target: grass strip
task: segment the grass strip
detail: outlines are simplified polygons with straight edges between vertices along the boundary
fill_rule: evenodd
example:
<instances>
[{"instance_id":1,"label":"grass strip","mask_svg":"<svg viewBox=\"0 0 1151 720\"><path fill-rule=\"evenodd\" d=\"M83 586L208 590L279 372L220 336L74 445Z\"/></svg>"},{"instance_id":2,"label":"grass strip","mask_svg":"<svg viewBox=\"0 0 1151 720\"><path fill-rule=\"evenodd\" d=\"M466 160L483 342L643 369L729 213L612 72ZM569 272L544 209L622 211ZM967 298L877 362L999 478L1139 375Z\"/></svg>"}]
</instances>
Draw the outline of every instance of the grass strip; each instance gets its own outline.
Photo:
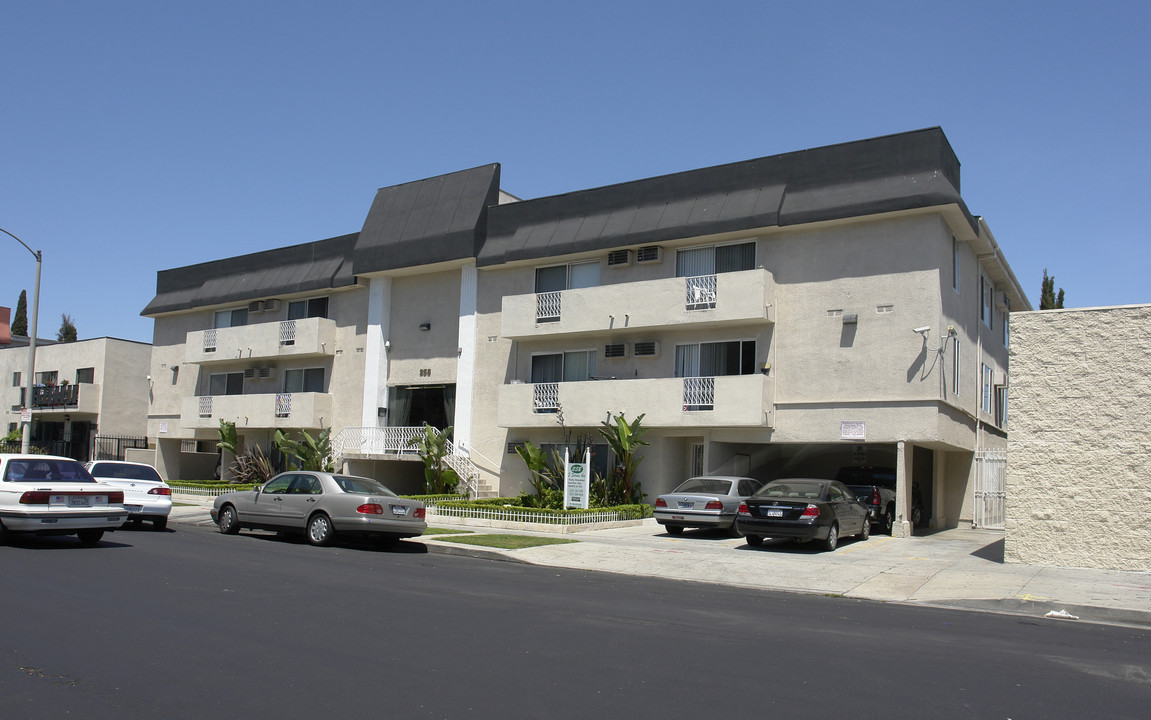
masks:
<instances>
[{"instance_id":1,"label":"grass strip","mask_svg":"<svg viewBox=\"0 0 1151 720\"><path fill-rule=\"evenodd\" d=\"M467 536L445 537L441 539L446 542L452 542L504 549L517 549L540 546L574 543L579 541L577 539L541 537L523 535L503 534L475 534Z\"/></svg>"},{"instance_id":2,"label":"grass strip","mask_svg":"<svg viewBox=\"0 0 1151 720\"><path fill-rule=\"evenodd\" d=\"M475 531L461 529L447 528L442 528L428 527L424 534L429 535L458 534L469 534Z\"/></svg>"}]
</instances>

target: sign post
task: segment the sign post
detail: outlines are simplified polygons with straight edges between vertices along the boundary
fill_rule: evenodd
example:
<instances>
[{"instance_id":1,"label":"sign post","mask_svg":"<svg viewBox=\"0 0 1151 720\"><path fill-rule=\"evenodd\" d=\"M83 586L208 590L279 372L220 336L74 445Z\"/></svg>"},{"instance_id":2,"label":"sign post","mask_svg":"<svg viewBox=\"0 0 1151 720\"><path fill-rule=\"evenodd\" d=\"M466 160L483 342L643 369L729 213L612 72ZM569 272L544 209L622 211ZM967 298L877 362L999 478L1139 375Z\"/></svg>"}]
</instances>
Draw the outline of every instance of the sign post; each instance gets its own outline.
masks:
<instances>
[{"instance_id":1,"label":"sign post","mask_svg":"<svg viewBox=\"0 0 1151 720\"><path fill-rule=\"evenodd\" d=\"M587 510L590 491L590 460L589 456L590 450L585 453L584 462L569 462L569 451L565 448L564 501L564 508L574 507Z\"/></svg>"}]
</instances>

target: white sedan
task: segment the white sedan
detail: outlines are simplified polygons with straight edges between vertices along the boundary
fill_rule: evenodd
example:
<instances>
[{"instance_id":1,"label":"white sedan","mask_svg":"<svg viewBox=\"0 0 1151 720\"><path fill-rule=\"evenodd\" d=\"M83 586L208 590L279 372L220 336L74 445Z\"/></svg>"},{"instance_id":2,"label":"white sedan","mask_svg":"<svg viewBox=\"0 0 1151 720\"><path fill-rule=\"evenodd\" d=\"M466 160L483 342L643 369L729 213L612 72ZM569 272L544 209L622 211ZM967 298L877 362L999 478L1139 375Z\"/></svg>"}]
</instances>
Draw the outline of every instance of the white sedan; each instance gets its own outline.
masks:
<instances>
[{"instance_id":1,"label":"white sedan","mask_svg":"<svg viewBox=\"0 0 1151 720\"><path fill-rule=\"evenodd\" d=\"M129 521L137 524L143 520L148 520L156 531L165 529L172 505L171 489L152 466L146 464L133 462L100 460L89 462L85 467L96 480L122 489L124 493L124 505L129 514Z\"/></svg>"},{"instance_id":2,"label":"white sedan","mask_svg":"<svg viewBox=\"0 0 1151 720\"><path fill-rule=\"evenodd\" d=\"M123 504L124 494L122 490L96 481L79 462L69 458L42 455L0 454L0 542L11 535L24 533L42 535L77 535L81 543L91 545L98 543L105 531L119 528L128 518Z\"/></svg>"}]
</instances>

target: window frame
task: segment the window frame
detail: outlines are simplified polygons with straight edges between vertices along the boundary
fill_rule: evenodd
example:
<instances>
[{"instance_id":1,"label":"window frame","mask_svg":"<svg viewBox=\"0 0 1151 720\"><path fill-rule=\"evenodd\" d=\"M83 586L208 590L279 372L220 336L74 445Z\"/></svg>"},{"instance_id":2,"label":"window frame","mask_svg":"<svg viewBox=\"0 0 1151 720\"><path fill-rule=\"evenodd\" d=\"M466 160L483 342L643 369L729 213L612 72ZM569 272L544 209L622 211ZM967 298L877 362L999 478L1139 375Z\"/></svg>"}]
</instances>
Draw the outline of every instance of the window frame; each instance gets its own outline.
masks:
<instances>
[{"instance_id":1,"label":"window frame","mask_svg":"<svg viewBox=\"0 0 1151 720\"><path fill-rule=\"evenodd\" d=\"M538 266L534 268L533 279L534 293L553 292L559 292L590 287L599 287L602 268L601 261L596 259L576 261ZM564 287L557 290L539 290L539 272L557 268L565 268ZM573 288L572 281L572 269L578 267L587 267L596 266L596 283L592 285L579 285Z\"/></svg>"},{"instance_id":2,"label":"window frame","mask_svg":"<svg viewBox=\"0 0 1151 720\"><path fill-rule=\"evenodd\" d=\"M753 338L740 338L731 340L703 341L692 343L677 343L675 347L674 369L675 377L717 377L738 376L754 374L758 371L756 358L758 351L757 341ZM702 364L702 345L725 345L727 344L737 344L737 353L739 368L739 372L708 375L701 374L693 375L687 375L683 373L680 360L680 348L695 347L695 365L699 368ZM750 357L746 369L745 362L748 351L745 347L750 343Z\"/></svg>"},{"instance_id":3,"label":"window frame","mask_svg":"<svg viewBox=\"0 0 1151 720\"><path fill-rule=\"evenodd\" d=\"M719 274L729 272L737 272L756 269L758 260L758 241L753 238L721 243L716 243L690 246L676 249L676 277L698 277ZM718 251L722 248L730 248L738 246L749 246L753 249L750 267L733 270L718 270ZM682 253L709 249L713 250L711 258L711 268L710 272L690 274L681 274L680 257Z\"/></svg>"},{"instance_id":4,"label":"window frame","mask_svg":"<svg viewBox=\"0 0 1151 720\"><path fill-rule=\"evenodd\" d=\"M330 304L329 296L326 295L289 301L287 311L287 320L307 319L315 317L328 319ZM303 315L294 315L293 308L299 307L303 306Z\"/></svg>"},{"instance_id":5,"label":"window frame","mask_svg":"<svg viewBox=\"0 0 1151 720\"><path fill-rule=\"evenodd\" d=\"M990 415L993 411L993 391L992 387L994 376L994 372L991 366L985 363L982 363L981 375L982 376L980 409Z\"/></svg>"},{"instance_id":6,"label":"window frame","mask_svg":"<svg viewBox=\"0 0 1151 720\"><path fill-rule=\"evenodd\" d=\"M283 394L304 393L324 393L327 381L327 371L322 365L314 367L296 368L285 369L283 373L283 381L281 386ZM289 381L298 372L300 389L289 389ZM319 389L315 389L315 372L319 372Z\"/></svg>"},{"instance_id":7,"label":"window frame","mask_svg":"<svg viewBox=\"0 0 1151 720\"><path fill-rule=\"evenodd\" d=\"M209 373L207 381L206 395L213 396L227 396L244 395L245 380L243 371L233 371L231 372ZM213 392L213 378L224 377L224 392L219 393ZM229 392L233 387L232 382L238 377L239 379L239 392Z\"/></svg>"},{"instance_id":8,"label":"window frame","mask_svg":"<svg viewBox=\"0 0 1151 720\"><path fill-rule=\"evenodd\" d=\"M560 360L560 380L543 380L539 381L531 380L532 384L541 384L565 382L585 382L596 378L596 364L597 350L593 348L582 348L574 350L550 352L532 352L529 369L529 378L534 378L534 365L537 357L553 357L558 356ZM582 379L566 379L568 368L568 355L574 355L586 353L586 377Z\"/></svg>"},{"instance_id":9,"label":"window frame","mask_svg":"<svg viewBox=\"0 0 1151 720\"><path fill-rule=\"evenodd\" d=\"M232 327L240 327L248 325L248 306L243 307L219 310L213 312L213 329L220 329ZM223 315L228 314L228 324L220 324ZM242 322L236 322L237 317L242 318Z\"/></svg>"}]
</instances>

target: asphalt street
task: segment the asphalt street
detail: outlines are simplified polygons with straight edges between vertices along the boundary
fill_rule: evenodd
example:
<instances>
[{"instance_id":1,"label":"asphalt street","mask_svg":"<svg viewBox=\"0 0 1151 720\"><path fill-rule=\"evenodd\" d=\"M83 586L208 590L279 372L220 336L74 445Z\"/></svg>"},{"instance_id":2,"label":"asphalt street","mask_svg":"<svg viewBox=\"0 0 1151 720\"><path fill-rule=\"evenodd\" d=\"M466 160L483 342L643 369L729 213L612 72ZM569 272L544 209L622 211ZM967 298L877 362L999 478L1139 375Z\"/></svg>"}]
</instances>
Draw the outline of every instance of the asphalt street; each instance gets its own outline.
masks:
<instances>
[{"instance_id":1,"label":"asphalt street","mask_svg":"<svg viewBox=\"0 0 1151 720\"><path fill-rule=\"evenodd\" d=\"M242 717L398 717L473 718L697 717L724 714L793 717L845 713L864 718L1145 718L1151 698L1151 630L1037 621L1027 618L890 604L841 597L793 594L431 554L418 542L405 542L392 552L356 545L319 548L258 532L226 537L207 527L180 525L167 532L119 530L94 549L78 547L72 538L29 540L0 550L5 590L0 709L7 718Z\"/></svg>"}]
</instances>

